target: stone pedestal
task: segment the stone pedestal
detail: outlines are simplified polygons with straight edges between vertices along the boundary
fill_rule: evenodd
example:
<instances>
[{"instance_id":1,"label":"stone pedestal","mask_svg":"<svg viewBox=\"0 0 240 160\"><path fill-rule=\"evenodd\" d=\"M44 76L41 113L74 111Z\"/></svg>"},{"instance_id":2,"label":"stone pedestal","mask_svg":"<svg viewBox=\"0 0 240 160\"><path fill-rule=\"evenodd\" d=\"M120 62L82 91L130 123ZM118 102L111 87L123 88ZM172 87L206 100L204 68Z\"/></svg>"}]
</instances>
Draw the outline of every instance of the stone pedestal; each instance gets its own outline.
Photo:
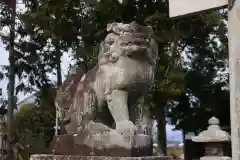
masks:
<instances>
[{"instance_id":1,"label":"stone pedestal","mask_svg":"<svg viewBox=\"0 0 240 160\"><path fill-rule=\"evenodd\" d=\"M215 156L211 157L209 156L205 156L207 157L201 157L200 160L231 160L231 158L229 157L219 157Z\"/></svg>"},{"instance_id":2,"label":"stone pedestal","mask_svg":"<svg viewBox=\"0 0 240 160\"><path fill-rule=\"evenodd\" d=\"M151 136L142 134L125 133L121 134L112 129L111 129L104 125L100 123L92 123L88 125L88 128L80 129L79 131L72 134L66 134L55 136L53 140L50 144L50 148L48 153L59 155L68 155L89 156L112 156L129 157L152 156L152 151Z\"/></svg>"},{"instance_id":3,"label":"stone pedestal","mask_svg":"<svg viewBox=\"0 0 240 160\"><path fill-rule=\"evenodd\" d=\"M131 136L123 135L107 134L103 135L99 134L98 137L92 137L87 134L82 133L78 135L60 135L54 138L54 139L51 144L50 154L51 152L58 155L67 155L90 156L112 156L131 157L150 156L152 155L152 151L151 144L146 142L150 142L150 138L148 136L144 135L139 135Z\"/></svg>"},{"instance_id":4,"label":"stone pedestal","mask_svg":"<svg viewBox=\"0 0 240 160\"><path fill-rule=\"evenodd\" d=\"M63 155L46 155L41 154L37 155L32 155L30 159L31 160L173 160L173 158L169 156L158 156L140 157L119 157L101 156L81 156Z\"/></svg>"}]
</instances>

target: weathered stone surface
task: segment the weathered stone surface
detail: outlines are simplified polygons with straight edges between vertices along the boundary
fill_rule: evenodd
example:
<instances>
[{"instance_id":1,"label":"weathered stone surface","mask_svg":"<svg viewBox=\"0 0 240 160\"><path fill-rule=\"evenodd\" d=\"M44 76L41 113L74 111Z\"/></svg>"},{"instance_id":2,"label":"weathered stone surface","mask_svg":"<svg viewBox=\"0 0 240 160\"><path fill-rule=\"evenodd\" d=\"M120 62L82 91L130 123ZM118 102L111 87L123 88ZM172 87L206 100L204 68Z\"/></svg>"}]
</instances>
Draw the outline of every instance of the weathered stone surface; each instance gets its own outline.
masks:
<instances>
[{"instance_id":1,"label":"weathered stone surface","mask_svg":"<svg viewBox=\"0 0 240 160\"><path fill-rule=\"evenodd\" d=\"M201 157L200 160L231 160L231 158L229 157L219 157L215 156L209 157L211 156L207 156L205 157Z\"/></svg>"},{"instance_id":2,"label":"weathered stone surface","mask_svg":"<svg viewBox=\"0 0 240 160\"><path fill-rule=\"evenodd\" d=\"M81 156L63 155L45 155L39 154L41 155L32 155L30 159L31 160L173 160L173 158L169 156L162 156L156 157L158 156L141 157L118 157L100 156Z\"/></svg>"},{"instance_id":3,"label":"weathered stone surface","mask_svg":"<svg viewBox=\"0 0 240 160\"><path fill-rule=\"evenodd\" d=\"M226 132L222 130L221 129L219 125L220 125L220 121L215 117L211 117L213 118L209 119L209 126L207 129L207 130L200 132L198 136L192 137L192 139L195 143L196 142L204 143L205 152L205 156L200 159L203 160L219 160L232 159L229 157L224 156L223 146L223 142L229 142L230 140L230 135Z\"/></svg>"},{"instance_id":4,"label":"weathered stone surface","mask_svg":"<svg viewBox=\"0 0 240 160\"><path fill-rule=\"evenodd\" d=\"M100 156L119 156L126 157L133 156L137 157L142 156L148 156L152 155L152 148L148 146L150 146L150 144L146 145L142 145L141 143L145 144L145 143L151 139L152 138L145 136L147 135L136 135L132 137L127 135L120 135L116 132L112 134L109 134L109 132L104 133L106 134L101 134L93 136L90 134L85 132L79 132L78 135L60 135L54 138L54 139L51 144L51 149L50 154L52 151L52 153L60 155L70 155L93 156L91 155ZM120 146L125 146L126 147L122 147ZM127 146L125 145L128 144Z\"/></svg>"},{"instance_id":5,"label":"weathered stone surface","mask_svg":"<svg viewBox=\"0 0 240 160\"><path fill-rule=\"evenodd\" d=\"M230 140L230 136L228 132L221 130L220 125L219 127L220 123L219 120L215 117L211 117L213 118L209 119L209 126L207 130L203 131L197 136L192 138L193 141L196 142L208 143L213 142L229 142Z\"/></svg>"},{"instance_id":6,"label":"weathered stone surface","mask_svg":"<svg viewBox=\"0 0 240 160\"><path fill-rule=\"evenodd\" d=\"M153 31L150 26L142 26L134 22L129 24L117 23L112 23L107 26L107 30L109 33L101 44L98 60L98 65L85 74L79 73L71 76L58 91L56 99L56 106L59 110L58 115L63 123L64 121L66 125L66 133L70 134L73 133L78 132L78 128L87 128L90 121L95 121L96 119L104 124L103 120L98 116L104 107L108 107L110 113L113 118L115 126L115 130L119 133L134 133L141 124L142 128L138 131L150 131L151 122L148 111L148 104L145 100L147 96L147 93L152 84L154 75L154 71L158 55L158 51L156 43L152 37Z\"/></svg>"},{"instance_id":7,"label":"weathered stone surface","mask_svg":"<svg viewBox=\"0 0 240 160\"><path fill-rule=\"evenodd\" d=\"M228 33L229 55L229 73L230 79L230 103L231 125L231 135L232 155L232 159L235 160L239 160L240 158L240 109L239 111L240 105L240 91L239 93L240 87L240 53L239 55L240 47L240 0L230 0L233 2L233 6L228 16L228 28L229 32Z\"/></svg>"},{"instance_id":8,"label":"weathered stone surface","mask_svg":"<svg viewBox=\"0 0 240 160\"><path fill-rule=\"evenodd\" d=\"M149 26L142 26L134 22L129 24L117 23L112 23L107 26L107 30L108 34L101 44L98 59L98 64L92 69L85 74L81 72L71 75L58 91L55 103L58 111L56 116L60 118L60 128L61 134L66 134L65 138L74 135L78 135L67 140L63 138L60 146L69 146L67 151L75 151L76 146L91 148L101 148L105 149L112 148L116 149L123 148L129 152L135 148L139 149L144 148L140 153L145 153L147 157L146 147L151 148L151 133L152 121L149 114L149 109L147 101L149 88L151 88L154 78L154 73L158 56L158 48L153 36L153 29ZM71 141L71 143L64 145L65 141ZM80 153L84 149L78 149ZM115 152L117 154L122 152ZM106 118L111 117L112 119Z\"/></svg>"},{"instance_id":9,"label":"weathered stone surface","mask_svg":"<svg viewBox=\"0 0 240 160\"><path fill-rule=\"evenodd\" d=\"M198 13L203 11L210 10L216 8L223 8L223 6L227 6L228 2L228 0L209 0L211 1L205 0L198 1L186 0L169 0L169 16L172 17L185 16L183 15ZM190 6L192 7L189 7Z\"/></svg>"}]
</instances>

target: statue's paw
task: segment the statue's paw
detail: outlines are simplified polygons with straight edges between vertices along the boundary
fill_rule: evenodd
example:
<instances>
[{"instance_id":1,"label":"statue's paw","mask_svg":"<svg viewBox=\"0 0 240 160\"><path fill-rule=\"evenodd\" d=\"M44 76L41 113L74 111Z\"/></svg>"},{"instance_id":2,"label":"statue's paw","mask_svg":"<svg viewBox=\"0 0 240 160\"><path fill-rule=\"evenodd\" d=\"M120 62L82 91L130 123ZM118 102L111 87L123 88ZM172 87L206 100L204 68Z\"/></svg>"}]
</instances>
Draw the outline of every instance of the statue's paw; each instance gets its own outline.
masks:
<instances>
[{"instance_id":1,"label":"statue's paw","mask_svg":"<svg viewBox=\"0 0 240 160\"><path fill-rule=\"evenodd\" d=\"M111 129L107 126L101 123L96 123L94 122L90 124L88 129L89 129L92 134L102 133L109 132Z\"/></svg>"},{"instance_id":2,"label":"statue's paw","mask_svg":"<svg viewBox=\"0 0 240 160\"><path fill-rule=\"evenodd\" d=\"M65 125L66 125L70 123L71 121L72 120L68 117L65 118L60 122Z\"/></svg>"},{"instance_id":3,"label":"statue's paw","mask_svg":"<svg viewBox=\"0 0 240 160\"><path fill-rule=\"evenodd\" d=\"M135 134L135 133L137 129L137 127L130 121L124 121L120 122L117 122L116 125L116 131L121 134Z\"/></svg>"}]
</instances>

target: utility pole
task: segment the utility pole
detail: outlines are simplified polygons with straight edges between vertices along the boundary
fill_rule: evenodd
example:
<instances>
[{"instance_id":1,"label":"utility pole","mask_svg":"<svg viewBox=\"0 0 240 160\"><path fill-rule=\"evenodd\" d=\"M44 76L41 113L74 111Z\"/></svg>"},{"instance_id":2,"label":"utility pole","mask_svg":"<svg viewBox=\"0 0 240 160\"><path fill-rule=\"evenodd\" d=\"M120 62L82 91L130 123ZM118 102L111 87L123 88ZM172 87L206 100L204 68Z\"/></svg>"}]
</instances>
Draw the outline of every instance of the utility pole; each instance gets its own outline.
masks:
<instances>
[{"instance_id":1,"label":"utility pole","mask_svg":"<svg viewBox=\"0 0 240 160\"><path fill-rule=\"evenodd\" d=\"M57 68L56 67L57 73L57 89L59 89L59 88L62 84L62 78L61 63L61 59L62 53L60 49L60 42L58 39L57 42L55 45L56 52L56 56ZM56 137L59 133L60 126L59 125L59 112L57 106L55 106L56 108L56 113L55 128L54 126L55 130L55 135Z\"/></svg>"},{"instance_id":2,"label":"utility pole","mask_svg":"<svg viewBox=\"0 0 240 160\"><path fill-rule=\"evenodd\" d=\"M8 101L7 120L8 135L7 144L7 154L8 160L14 160L13 145L13 135L13 112L16 105L15 92L15 53L14 49L15 31L16 13L16 0L8 0L11 17L10 31L9 46L9 67L8 76L9 80L8 89Z\"/></svg>"}]
</instances>

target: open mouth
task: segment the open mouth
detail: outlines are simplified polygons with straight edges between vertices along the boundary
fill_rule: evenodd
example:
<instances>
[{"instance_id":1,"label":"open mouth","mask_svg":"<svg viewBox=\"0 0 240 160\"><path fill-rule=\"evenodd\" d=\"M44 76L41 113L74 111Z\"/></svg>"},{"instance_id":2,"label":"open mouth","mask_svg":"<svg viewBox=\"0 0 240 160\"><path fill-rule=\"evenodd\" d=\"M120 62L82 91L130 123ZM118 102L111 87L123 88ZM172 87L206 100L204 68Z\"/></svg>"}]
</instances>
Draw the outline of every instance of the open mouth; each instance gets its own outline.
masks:
<instances>
[{"instance_id":1,"label":"open mouth","mask_svg":"<svg viewBox=\"0 0 240 160\"><path fill-rule=\"evenodd\" d=\"M143 46L141 46L132 44L127 46L122 46L121 49L129 54L137 52L147 52L148 48L149 47Z\"/></svg>"},{"instance_id":2,"label":"open mouth","mask_svg":"<svg viewBox=\"0 0 240 160\"><path fill-rule=\"evenodd\" d=\"M127 33L129 34L124 34L119 37L120 41L120 44L122 49L127 51L130 52L144 52L149 48L150 42L150 38L145 35L141 34L133 34Z\"/></svg>"}]
</instances>

